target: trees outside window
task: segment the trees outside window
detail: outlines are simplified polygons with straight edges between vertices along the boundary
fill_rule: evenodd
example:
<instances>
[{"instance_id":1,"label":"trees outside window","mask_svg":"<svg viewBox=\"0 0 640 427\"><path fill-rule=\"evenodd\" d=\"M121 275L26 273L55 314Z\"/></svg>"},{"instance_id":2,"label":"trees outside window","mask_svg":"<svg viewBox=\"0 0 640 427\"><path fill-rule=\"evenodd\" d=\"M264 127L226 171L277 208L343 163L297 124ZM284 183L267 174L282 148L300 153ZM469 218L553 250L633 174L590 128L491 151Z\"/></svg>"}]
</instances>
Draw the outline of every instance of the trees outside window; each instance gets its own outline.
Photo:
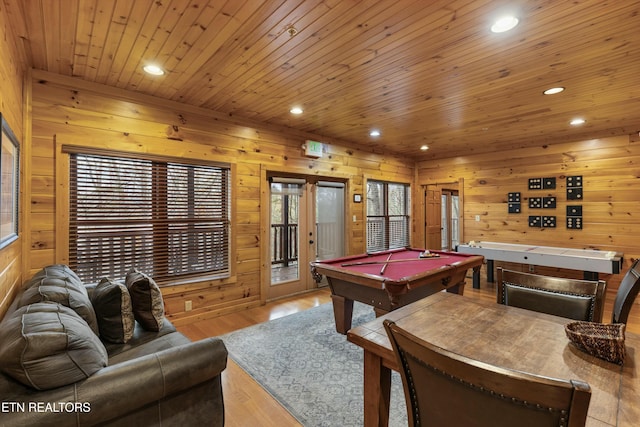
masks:
<instances>
[{"instance_id":1,"label":"trees outside window","mask_svg":"<svg viewBox=\"0 0 640 427\"><path fill-rule=\"evenodd\" d=\"M160 284L199 276L214 277L229 277L230 207L230 167L184 164L170 161L150 160L72 153L70 160L69 264L84 282L94 282L105 276L121 280L132 267L151 275Z\"/></svg>"}]
</instances>

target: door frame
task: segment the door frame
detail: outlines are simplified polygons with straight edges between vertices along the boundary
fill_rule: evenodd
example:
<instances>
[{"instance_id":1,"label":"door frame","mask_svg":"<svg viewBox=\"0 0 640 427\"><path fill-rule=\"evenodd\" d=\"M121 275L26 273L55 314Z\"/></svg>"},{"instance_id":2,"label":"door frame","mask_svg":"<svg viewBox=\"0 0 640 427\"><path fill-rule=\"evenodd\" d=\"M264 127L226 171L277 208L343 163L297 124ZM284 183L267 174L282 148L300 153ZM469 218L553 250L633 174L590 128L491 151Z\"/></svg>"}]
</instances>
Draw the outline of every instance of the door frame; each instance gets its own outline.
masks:
<instances>
[{"instance_id":1,"label":"door frame","mask_svg":"<svg viewBox=\"0 0 640 427\"><path fill-rule=\"evenodd\" d=\"M345 191L344 216L349 219L352 215L352 206L349 202L351 191L351 178L342 174L336 174L332 176L320 175L313 175L303 172L298 173L286 170L260 165L260 237L259 241L260 271L260 301L265 304L269 299L269 291L271 284L270 224L270 194L271 196L269 177L277 175L282 177L303 178L307 180L307 185L314 185L318 181L333 181L345 183ZM315 215L315 200L309 200L311 212L308 222L313 222ZM351 222L345 220L345 234L350 235L352 231ZM311 277L310 268L306 268L300 263L300 274L307 274ZM345 239L345 253L349 253L349 239ZM312 282L305 292L317 288L317 284ZM300 239L308 247L308 229L304 240ZM315 230L312 223L310 227L314 230L315 239Z\"/></svg>"},{"instance_id":2,"label":"door frame","mask_svg":"<svg viewBox=\"0 0 640 427\"><path fill-rule=\"evenodd\" d=\"M427 234L427 229L429 226L429 219L426 214L427 208L426 193L428 188L436 188L440 190L440 192L444 189L457 190L459 199L459 209L460 213L459 222L460 241L464 243L464 178L459 178L458 181L440 182L427 182L419 184L420 192L420 206L418 216L422 220L419 222L425 226L421 227L416 227L420 234L417 239L417 241L423 242L424 247L428 247ZM440 221L440 210L438 210L438 224ZM441 246L441 235L440 240L437 246Z\"/></svg>"}]
</instances>

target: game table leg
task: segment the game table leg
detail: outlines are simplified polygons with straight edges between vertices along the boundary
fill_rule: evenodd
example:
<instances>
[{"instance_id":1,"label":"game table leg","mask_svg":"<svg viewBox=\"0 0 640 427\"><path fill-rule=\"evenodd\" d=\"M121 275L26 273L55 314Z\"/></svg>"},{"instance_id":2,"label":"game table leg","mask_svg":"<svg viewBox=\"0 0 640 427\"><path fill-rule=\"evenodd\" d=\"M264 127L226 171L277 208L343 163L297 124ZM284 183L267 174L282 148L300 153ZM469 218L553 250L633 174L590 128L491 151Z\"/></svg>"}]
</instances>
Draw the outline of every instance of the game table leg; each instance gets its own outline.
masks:
<instances>
[{"instance_id":1,"label":"game table leg","mask_svg":"<svg viewBox=\"0 0 640 427\"><path fill-rule=\"evenodd\" d=\"M331 295L333 306L335 323L336 327L336 331L344 335L351 328L353 309L354 301L338 295Z\"/></svg>"},{"instance_id":2,"label":"game table leg","mask_svg":"<svg viewBox=\"0 0 640 427\"><path fill-rule=\"evenodd\" d=\"M391 385L391 370L383 365L381 358L373 353L365 350L364 353L364 427L387 427L389 420L390 393Z\"/></svg>"},{"instance_id":3,"label":"game table leg","mask_svg":"<svg viewBox=\"0 0 640 427\"><path fill-rule=\"evenodd\" d=\"M472 279L473 283L473 288L476 289L480 289L480 279L481 281L480 274L480 270L474 268L473 271Z\"/></svg>"},{"instance_id":4,"label":"game table leg","mask_svg":"<svg viewBox=\"0 0 640 427\"><path fill-rule=\"evenodd\" d=\"M486 260L487 270L487 280L490 284L494 282L494 260L490 260L488 259Z\"/></svg>"}]
</instances>

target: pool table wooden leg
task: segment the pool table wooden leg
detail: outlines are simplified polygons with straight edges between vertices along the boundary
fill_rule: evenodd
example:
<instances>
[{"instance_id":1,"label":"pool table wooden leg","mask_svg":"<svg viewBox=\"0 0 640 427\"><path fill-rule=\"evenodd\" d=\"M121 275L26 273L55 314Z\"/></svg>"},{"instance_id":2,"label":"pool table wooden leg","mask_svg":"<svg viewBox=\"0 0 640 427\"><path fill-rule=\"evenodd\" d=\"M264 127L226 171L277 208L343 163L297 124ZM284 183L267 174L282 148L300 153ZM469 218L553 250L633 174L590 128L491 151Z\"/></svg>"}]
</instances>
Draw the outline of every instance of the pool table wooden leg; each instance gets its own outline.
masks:
<instances>
[{"instance_id":1,"label":"pool table wooden leg","mask_svg":"<svg viewBox=\"0 0 640 427\"><path fill-rule=\"evenodd\" d=\"M334 315L337 333L345 334L351 327L354 301L338 295L331 295L333 305Z\"/></svg>"},{"instance_id":2,"label":"pool table wooden leg","mask_svg":"<svg viewBox=\"0 0 640 427\"><path fill-rule=\"evenodd\" d=\"M465 282L463 282L456 285L446 289L447 292L453 293L457 294L462 295L464 294Z\"/></svg>"},{"instance_id":3,"label":"pool table wooden leg","mask_svg":"<svg viewBox=\"0 0 640 427\"><path fill-rule=\"evenodd\" d=\"M374 310L375 314L376 317L380 317L389 313L389 311L374 306ZM397 308L396 306L395 308Z\"/></svg>"}]
</instances>

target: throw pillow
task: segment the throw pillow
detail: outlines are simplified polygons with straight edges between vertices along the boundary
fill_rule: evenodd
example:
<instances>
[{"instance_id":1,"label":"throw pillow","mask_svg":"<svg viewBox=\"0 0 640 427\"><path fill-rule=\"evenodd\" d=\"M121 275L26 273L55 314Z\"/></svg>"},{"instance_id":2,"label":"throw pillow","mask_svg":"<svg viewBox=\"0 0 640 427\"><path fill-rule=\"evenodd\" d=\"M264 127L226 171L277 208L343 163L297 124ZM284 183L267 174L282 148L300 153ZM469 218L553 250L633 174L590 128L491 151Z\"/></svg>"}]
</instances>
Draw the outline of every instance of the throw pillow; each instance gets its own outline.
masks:
<instances>
[{"instance_id":1,"label":"throw pillow","mask_svg":"<svg viewBox=\"0 0 640 427\"><path fill-rule=\"evenodd\" d=\"M20 308L8 315L0 324L0 369L5 373L21 383L39 390L46 390L74 383L87 378L107 365L108 359L106 349L100 340L92 331L84 320L73 310L57 303L47 302L39 302Z\"/></svg>"},{"instance_id":2,"label":"throw pillow","mask_svg":"<svg viewBox=\"0 0 640 427\"><path fill-rule=\"evenodd\" d=\"M97 336L99 332L97 321L93 307L89 299L88 294L84 286L74 273L69 275L61 269L53 268L59 266L51 266L44 269L39 272L29 281L28 286L21 295L17 296L17 307L22 307L39 302L53 302L58 303L72 309L83 319L84 319Z\"/></svg>"},{"instance_id":3,"label":"throw pillow","mask_svg":"<svg viewBox=\"0 0 640 427\"><path fill-rule=\"evenodd\" d=\"M103 278L94 289L91 295L91 301L95 310L99 329L100 336L103 340L115 343L125 343L131 339L133 335L135 323L130 295L125 285L111 280L107 278Z\"/></svg>"},{"instance_id":4,"label":"throw pillow","mask_svg":"<svg viewBox=\"0 0 640 427\"><path fill-rule=\"evenodd\" d=\"M159 331L162 326L164 315L164 306L161 292L155 281L147 275L133 268L127 275L125 282L131 296L133 311L135 318L145 330L154 331Z\"/></svg>"}]
</instances>

